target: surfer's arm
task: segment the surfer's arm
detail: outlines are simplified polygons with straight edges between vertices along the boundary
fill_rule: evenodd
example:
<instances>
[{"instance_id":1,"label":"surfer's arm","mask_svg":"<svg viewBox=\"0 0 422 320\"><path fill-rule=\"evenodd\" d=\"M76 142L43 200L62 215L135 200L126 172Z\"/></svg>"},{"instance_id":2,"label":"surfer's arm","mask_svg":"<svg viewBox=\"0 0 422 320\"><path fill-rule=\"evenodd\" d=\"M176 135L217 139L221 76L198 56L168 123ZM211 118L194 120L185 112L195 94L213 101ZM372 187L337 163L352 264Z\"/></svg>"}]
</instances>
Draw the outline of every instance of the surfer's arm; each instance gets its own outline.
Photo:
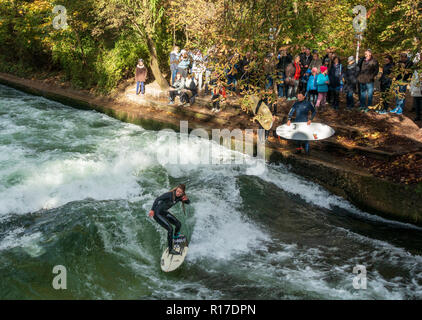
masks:
<instances>
[{"instance_id":1,"label":"surfer's arm","mask_svg":"<svg viewBox=\"0 0 422 320\"><path fill-rule=\"evenodd\" d=\"M292 118L294 113L296 110L296 103L295 103L290 110L289 114L288 115L288 119L290 122Z\"/></svg>"},{"instance_id":2,"label":"surfer's arm","mask_svg":"<svg viewBox=\"0 0 422 320\"><path fill-rule=\"evenodd\" d=\"M184 195L181 200L183 202L187 204L190 204L190 201L186 195Z\"/></svg>"}]
</instances>

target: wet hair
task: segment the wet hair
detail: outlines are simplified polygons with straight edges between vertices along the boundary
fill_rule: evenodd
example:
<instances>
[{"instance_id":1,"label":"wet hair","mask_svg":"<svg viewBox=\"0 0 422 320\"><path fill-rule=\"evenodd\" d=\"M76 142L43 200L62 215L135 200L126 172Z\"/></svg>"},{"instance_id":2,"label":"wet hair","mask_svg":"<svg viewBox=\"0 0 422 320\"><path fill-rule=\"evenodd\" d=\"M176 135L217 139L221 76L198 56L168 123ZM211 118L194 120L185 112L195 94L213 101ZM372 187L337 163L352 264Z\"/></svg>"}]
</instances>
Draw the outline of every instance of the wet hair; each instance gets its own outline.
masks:
<instances>
[{"instance_id":1,"label":"wet hair","mask_svg":"<svg viewBox=\"0 0 422 320\"><path fill-rule=\"evenodd\" d=\"M180 188L183 192L183 194L185 194L185 190L186 188L185 184L179 184L179 185L169 191L175 191Z\"/></svg>"}]
</instances>

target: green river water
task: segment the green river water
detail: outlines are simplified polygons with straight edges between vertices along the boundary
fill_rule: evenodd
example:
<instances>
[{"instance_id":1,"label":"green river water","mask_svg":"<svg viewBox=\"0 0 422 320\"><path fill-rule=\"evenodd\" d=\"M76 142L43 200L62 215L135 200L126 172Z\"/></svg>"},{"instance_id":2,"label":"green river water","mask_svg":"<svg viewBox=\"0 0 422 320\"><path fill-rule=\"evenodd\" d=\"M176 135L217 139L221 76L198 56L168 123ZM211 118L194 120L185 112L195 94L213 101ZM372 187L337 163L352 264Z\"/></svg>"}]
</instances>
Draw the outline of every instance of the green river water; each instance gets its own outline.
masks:
<instances>
[{"instance_id":1,"label":"green river water","mask_svg":"<svg viewBox=\"0 0 422 320\"><path fill-rule=\"evenodd\" d=\"M179 152L186 159L194 159L210 141L197 139L174 144L158 133L138 126L121 122L97 112L79 110L39 97L29 95L0 85L0 299L420 299L422 295L422 232L420 228L379 218L361 211L343 199L331 194L321 187L289 172L288 168L280 165L267 165L265 171L257 173L253 166L254 159L248 159L250 165L234 164L163 164L157 161L157 152ZM147 215L155 198L179 183L186 183L188 195L192 202L187 208L187 217L177 205L171 210L183 223L183 231L190 240L190 250L184 264L175 272L163 273L160 268L160 256L166 244L166 232ZM55 265L64 265L67 271L67 290L55 290L52 285ZM361 264L367 269L367 289L358 290L353 287L353 268ZM236 152L220 147L219 157L231 160Z\"/></svg>"}]
</instances>

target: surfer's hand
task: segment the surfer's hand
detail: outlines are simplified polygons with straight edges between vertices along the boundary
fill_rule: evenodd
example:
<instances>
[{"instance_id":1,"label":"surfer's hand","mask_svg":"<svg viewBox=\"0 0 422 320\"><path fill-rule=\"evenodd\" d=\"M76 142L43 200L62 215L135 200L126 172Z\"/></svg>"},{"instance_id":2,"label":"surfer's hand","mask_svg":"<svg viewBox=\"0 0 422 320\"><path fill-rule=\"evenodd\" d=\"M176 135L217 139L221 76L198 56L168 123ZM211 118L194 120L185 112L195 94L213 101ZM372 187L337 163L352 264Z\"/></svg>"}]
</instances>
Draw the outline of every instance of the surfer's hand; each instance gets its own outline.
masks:
<instances>
[{"instance_id":1,"label":"surfer's hand","mask_svg":"<svg viewBox=\"0 0 422 320\"><path fill-rule=\"evenodd\" d=\"M291 122L292 121L288 120L287 125L288 126L290 126Z\"/></svg>"},{"instance_id":2,"label":"surfer's hand","mask_svg":"<svg viewBox=\"0 0 422 320\"><path fill-rule=\"evenodd\" d=\"M149 215L149 217L153 217L154 215L154 211L152 210L150 210Z\"/></svg>"},{"instance_id":3,"label":"surfer's hand","mask_svg":"<svg viewBox=\"0 0 422 320\"><path fill-rule=\"evenodd\" d=\"M182 201L187 201L188 199L188 198L185 194L182 198Z\"/></svg>"},{"instance_id":4,"label":"surfer's hand","mask_svg":"<svg viewBox=\"0 0 422 320\"><path fill-rule=\"evenodd\" d=\"M307 123L307 125L310 125L311 124L311 120L308 120Z\"/></svg>"}]
</instances>

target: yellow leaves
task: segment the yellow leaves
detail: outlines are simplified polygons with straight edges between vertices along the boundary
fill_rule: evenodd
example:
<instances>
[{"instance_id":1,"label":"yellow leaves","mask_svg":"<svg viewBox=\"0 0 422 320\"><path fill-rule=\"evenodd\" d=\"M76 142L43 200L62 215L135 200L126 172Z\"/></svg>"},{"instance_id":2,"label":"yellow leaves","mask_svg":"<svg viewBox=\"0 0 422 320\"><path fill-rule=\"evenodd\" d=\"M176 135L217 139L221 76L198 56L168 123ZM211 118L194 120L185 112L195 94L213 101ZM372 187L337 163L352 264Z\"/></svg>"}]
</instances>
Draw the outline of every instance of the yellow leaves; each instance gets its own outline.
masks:
<instances>
[{"instance_id":1,"label":"yellow leaves","mask_svg":"<svg viewBox=\"0 0 422 320\"><path fill-rule=\"evenodd\" d=\"M286 37L283 41L284 44L290 44L292 41L293 40L288 37Z\"/></svg>"}]
</instances>

